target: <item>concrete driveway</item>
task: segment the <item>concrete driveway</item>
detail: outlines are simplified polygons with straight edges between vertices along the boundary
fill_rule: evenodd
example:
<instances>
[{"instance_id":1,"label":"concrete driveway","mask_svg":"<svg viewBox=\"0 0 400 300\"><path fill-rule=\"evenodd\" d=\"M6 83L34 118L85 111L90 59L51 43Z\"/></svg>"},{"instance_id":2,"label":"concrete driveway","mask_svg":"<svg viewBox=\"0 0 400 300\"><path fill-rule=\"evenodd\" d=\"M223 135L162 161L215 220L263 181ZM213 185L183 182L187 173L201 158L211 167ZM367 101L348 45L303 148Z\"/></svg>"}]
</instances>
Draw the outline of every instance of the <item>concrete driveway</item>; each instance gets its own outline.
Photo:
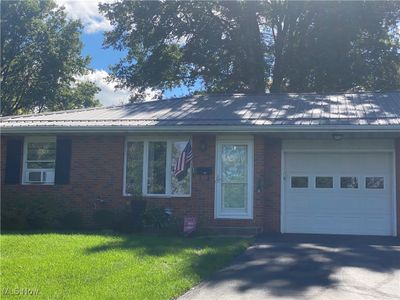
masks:
<instances>
[{"instance_id":1,"label":"concrete driveway","mask_svg":"<svg viewBox=\"0 0 400 300\"><path fill-rule=\"evenodd\" d=\"M202 283L184 295L179 299L230 299L319 299L323 300L336 299L364 299L400 299L400 239L394 238L339 236L295 235L260 236L253 245L229 266L219 272L210 280Z\"/></svg>"}]
</instances>

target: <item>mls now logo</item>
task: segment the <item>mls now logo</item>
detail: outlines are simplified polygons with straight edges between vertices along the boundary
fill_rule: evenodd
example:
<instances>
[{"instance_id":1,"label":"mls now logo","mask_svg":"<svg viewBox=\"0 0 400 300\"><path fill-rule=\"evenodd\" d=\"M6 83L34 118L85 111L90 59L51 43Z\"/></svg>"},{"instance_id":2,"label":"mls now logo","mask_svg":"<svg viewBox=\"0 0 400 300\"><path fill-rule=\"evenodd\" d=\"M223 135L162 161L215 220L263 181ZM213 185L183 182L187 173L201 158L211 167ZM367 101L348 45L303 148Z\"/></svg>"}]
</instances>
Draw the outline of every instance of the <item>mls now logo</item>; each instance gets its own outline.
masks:
<instances>
[{"instance_id":1,"label":"mls now logo","mask_svg":"<svg viewBox=\"0 0 400 300\"><path fill-rule=\"evenodd\" d=\"M3 288L2 293L4 295L12 295L31 296L36 296L39 294L39 290L38 289L22 288Z\"/></svg>"}]
</instances>

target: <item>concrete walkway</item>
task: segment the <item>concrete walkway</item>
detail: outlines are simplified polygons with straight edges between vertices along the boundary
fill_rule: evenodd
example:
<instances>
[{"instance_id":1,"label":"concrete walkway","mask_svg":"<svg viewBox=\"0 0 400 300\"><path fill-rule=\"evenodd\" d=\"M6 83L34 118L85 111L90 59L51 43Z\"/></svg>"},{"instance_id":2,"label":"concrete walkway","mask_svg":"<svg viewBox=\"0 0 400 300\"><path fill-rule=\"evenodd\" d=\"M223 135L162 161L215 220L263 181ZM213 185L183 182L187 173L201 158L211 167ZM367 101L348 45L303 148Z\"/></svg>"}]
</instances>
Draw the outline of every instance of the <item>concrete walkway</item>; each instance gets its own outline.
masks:
<instances>
[{"instance_id":1,"label":"concrete walkway","mask_svg":"<svg viewBox=\"0 0 400 300\"><path fill-rule=\"evenodd\" d=\"M211 279L202 283L184 295L179 299L221 299L320 299L326 300L341 299L361 300L370 299L400 299L400 239L394 238L338 236L297 235L281 235L277 236L260 236L252 246L229 266L219 272Z\"/></svg>"}]
</instances>

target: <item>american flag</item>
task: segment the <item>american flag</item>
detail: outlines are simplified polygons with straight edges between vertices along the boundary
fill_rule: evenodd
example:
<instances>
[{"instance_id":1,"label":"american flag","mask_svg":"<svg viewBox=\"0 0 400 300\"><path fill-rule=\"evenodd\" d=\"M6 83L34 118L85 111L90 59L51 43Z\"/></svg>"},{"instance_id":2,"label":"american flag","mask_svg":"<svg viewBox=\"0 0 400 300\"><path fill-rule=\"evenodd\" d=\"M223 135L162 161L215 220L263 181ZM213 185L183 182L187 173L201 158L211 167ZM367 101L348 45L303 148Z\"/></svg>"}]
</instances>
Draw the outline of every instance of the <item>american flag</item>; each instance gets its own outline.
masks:
<instances>
[{"instance_id":1,"label":"american flag","mask_svg":"<svg viewBox=\"0 0 400 300\"><path fill-rule=\"evenodd\" d=\"M190 139L176 162L174 175L177 177L178 181L181 181L186 175L191 162L193 157L191 141Z\"/></svg>"}]
</instances>

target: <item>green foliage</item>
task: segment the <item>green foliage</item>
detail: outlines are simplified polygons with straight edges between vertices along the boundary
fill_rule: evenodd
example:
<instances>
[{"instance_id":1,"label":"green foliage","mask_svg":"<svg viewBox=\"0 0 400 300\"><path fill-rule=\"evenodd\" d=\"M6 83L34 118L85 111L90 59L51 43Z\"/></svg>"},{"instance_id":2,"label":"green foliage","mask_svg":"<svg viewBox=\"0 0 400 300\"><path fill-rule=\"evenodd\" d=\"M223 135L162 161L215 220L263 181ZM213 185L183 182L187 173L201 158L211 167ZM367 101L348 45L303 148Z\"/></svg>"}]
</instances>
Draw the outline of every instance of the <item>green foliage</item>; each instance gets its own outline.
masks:
<instances>
[{"instance_id":1,"label":"green foliage","mask_svg":"<svg viewBox=\"0 0 400 300\"><path fill-rule=\"evenodd\" d=\"M180 235L183 231L183 219L179 217L172 215L168 215L163 207L154 206L146 209L143 217L145 225L153 231L164 234Z\"/></svg>"},{"instance_id":2,"label":"green foliage","mask_svg":"<svg viewBox=\"0 0 400 300\"><path fill-rule=\"evenodd\" d=\"M1 96L2 100L1 113L5 115L63 109L86 107L100 105L94 96L99 90L92 82L75 83L77 76L84 75L88 70L89 57L81 57L82 44L80 36L82 26L79 21L68 19L63 9L57 7L52 0L29 0L25 1L1 1Z\"/></svg>"},{"instance_id":3,"label":"green foliage","mask_svg":"<svg viewBox=\"0 0 400 300\"><path fill-rule=\"evenodd\" d=\"M344 91L354 88L370 90L392 90L400 88L400 76L399 25L400 1L331 1L327 2L299 1L140 1L122 0L115 3L100 4L100 9L115 27L105 35L105 46L127 51L127 55L112 68L112 78L120 80L120 86L132 89L137 93L132 100L140 100L146 88L164 90L184 84L194 89L197 84L202 83L201 92L213 93L218 92L265 92L269 87L272 92L319 92Z\"/></svg>"},{"instance_id":4,"label":"green foliage","mask_svg":"<svg viewBox=\"0 0 400 300\"><path fill-rule=\"evenodd\" d=\"M63 209L63 203L57 199L45 196L39 197L19 198L21 197L6 199L2 199L1 204L1 224L3 229L19 230L32 229L53 229L59 226L59 222Z\"/></svg>"},{"instance_id":5,"label":"green foliage","mask_svg":"<svg viewBox=\"0 0 400 300\"><path fill-rule=\"evenodd\" d=\"M399 32L397 28L400 15L400 3L391 1L340 1L318 2L286 1L271 1L269 24L271 31L270 41L272 45L272 53L275 63L272 71L273 79L271 91L310 92L316 91L321 92L344 91L354 88L369 90L395 90L400 88L400 71Z\"/></svg>"},{"instance_id":6,"label":"green foliage","mask_svg":"<svg viewBox=\"0 0 400 300\"><path fill-rule=\"evenodd\" d=\"M147 205L147 201L143 199L142 195L137 193L133 195L132 200L130 203L131 207L130 212L130 218L132 222L132 230L139 232L143 230L144 226L144 215Z\"/></svg>"},{"instance_id":7,"label":"green foliage","mask_svg":"<svg viewBox=\"0 0 400 300\"><path fill-rule=\"evenodd\" d=\"M100 9L116 27L106 34L105 45L114 47L119 50L128 50L128 55L112 68L112 76L121 80L120 85L134 90L139 88L139 94L149 87L163 90L184 84L192 87L199 79L204 82L205 89L209 92L264 92L265 65L257 14L260 3L252 1L245 2L195 1L122 1L120 2L100 5Z\"/></svg>"},{"instance_id":8,"label":"green foliage","mask_svg":"<svg viewBox=\"0 0 400 300\"><path fill-rule=\"evenodd\" d=\"M27 229L28 225L26 220L27 210L27 206L25 202L22 198L16 198L14 199L2 199L1 204L1 228L8 230L18 230Z\"/></svg>"},{"instance_id":9,"label":"green foliage","mask_svg":"<svg viewBox=\"0 0 400 300\"><path fill-rule=\"evenodd\" d=\"M73 109L100 106L99 100L94 98L94 95L100 91L100 88L95 85L96 84L91 82L85 81L87 82L77 82L74 88L68 87L63 87L58 90L55 98L53 102L47 104L47 109L53 111Z\"/></svg>"},{"instance_id":10,"label":"green foliage","mask_svg":"<svg viewBox=\"0 0 400 300\"><path fill-rule=\"evenodd\" d=\"M108 209L97 209L93 214L93 220L94 224L97 229L108 230L115 229L116 227L117 216L114 212Z\"/></svg>"},{"instance_id":11,"label":"green foliage","mask_svg":"<svg viewBox=\"0 0 400 300\"><path fill-rule=\"evenodd\" d=\"M60 228L64 230L80 230L84 228L81 211L70 211L61 216L60 221Z\"/></svg>"},{"instance_id":12,"label":"green foliage","mask_svg":"<svg viewBox=\"0 0 400 300\"><path fill-rule=\"evenodd\" d=\"M169 218L165 211L165 209L161 207L153 207L146 209L146 210L144 214L144 220L146 225L149 226L154 229L159 230L164 229L168 226Z\"/></svg>"}]
</instances>

